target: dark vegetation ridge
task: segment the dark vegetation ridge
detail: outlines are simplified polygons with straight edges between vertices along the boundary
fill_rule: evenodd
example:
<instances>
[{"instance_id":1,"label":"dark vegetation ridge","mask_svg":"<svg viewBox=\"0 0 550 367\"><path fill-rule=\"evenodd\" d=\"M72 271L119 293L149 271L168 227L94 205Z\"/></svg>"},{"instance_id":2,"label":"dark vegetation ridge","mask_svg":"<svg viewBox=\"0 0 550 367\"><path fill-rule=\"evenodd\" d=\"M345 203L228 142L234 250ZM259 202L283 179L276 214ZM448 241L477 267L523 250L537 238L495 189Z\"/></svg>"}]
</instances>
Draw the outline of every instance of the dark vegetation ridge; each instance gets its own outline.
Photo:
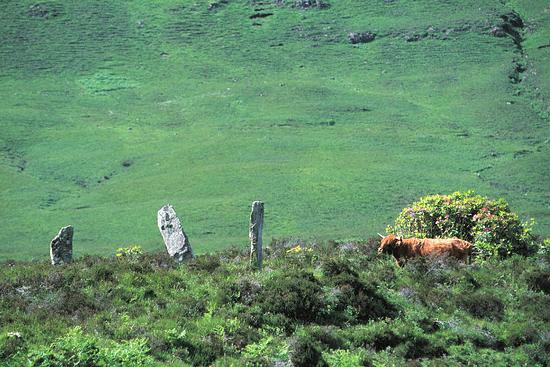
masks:
<instances>
[{"instance_id":1,"label":"dark vegetation ridge","mask_svg":"<svg viewBox=\"0 0 550 367\"><path fill-rule=\"evenodd\" d=\"M267 247L264 271L258 272L250 267L248 254L238 249L225 250L213 255L202 255L180 267L164 253L141 254L136 250L123 249L113 258L86 256L69 265L55 268L45 262L13 262L0 264L0 366L60 367L77 365L90 366L329 366L333 367L410 365L415 366L546 366L549 362L549 332L550 273L548 252L529 257L516 256L468 266L450 260L414 258L401 269L386 255L376 256L377 239L364 242L340 242L310 243L294 240L275 240Z\"/></svg>"},{"instance_id":2,"label":"dark vegetation ridge","mask_svg":"<svg viewBox=\"0 0 550 367\"><path fill-rule=\"evenodd\" d=\"M0 133L0 259L42 257L40 248L53 237L52 229L74 224L81 254L112 253L116 247L138 243L147 250L161 246L153 220L155 209L168 202L185 209L189 235L196 241L199 254L246 241L247 203L260 197L267 203L267 238L295 235L311 238L351 238L381 231L406 203L425 194L470 189L486 195L506 198L522 217L537 218L536 233L546 236L550 233L548 127L550 71L549 62L550 13L546 0L435 1L279 0L158 1L154 7L145 1L5 1L0 5L0 109L2 117Z\"/></svg>"}]
</instances>

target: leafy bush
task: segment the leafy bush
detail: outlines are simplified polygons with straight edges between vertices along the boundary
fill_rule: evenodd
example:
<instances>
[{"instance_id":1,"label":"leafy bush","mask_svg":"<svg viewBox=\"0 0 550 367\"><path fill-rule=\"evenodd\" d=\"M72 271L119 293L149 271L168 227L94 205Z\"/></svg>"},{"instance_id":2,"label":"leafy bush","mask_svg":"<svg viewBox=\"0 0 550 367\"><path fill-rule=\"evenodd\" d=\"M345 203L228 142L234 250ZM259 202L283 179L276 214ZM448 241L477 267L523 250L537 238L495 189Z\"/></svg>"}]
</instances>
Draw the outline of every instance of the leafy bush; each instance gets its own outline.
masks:
<instances>
[{"instance_id":1,"label":"leafy bush","mask_svg":"<svg viewBox=\"0 0 550 367\"><path fill-rule=\"evenodd\" d=\"M91 366L97 365L101 362L99 342L95 337L84 334L79 326L69 331L65 336L58 339L49 346L43 346L31 352L29 357L29 365L33 367L62 367L74 365Z\"/></svg>"},{"instance_id":2,"label":"leafy bush","mask_svg":"<svg viewBox=\"0 0 550 367\"><path fill-rule=\"evenodd\" d=\"M99 265L91 267L92 273L91 277L94 281L98 282L105 281L113 281L114 279L114 272L113 270L110 266L103 264Z\"/></svg>"},{"instance_id":3,"label":"leafy bush","mask_svg":"<svg viewBox=\"0 0 550 367\"><path fill-rule=\"evenodd\" d=\"M537 255L548 263L550 263L550 238L546 238L540 244L537 251Z\"/></svg>"},{"instance_id":4,"label":"leafy bush","mask_svg":"<svg viewBox=\"0 0 550 367\"><path fill-rule=\"evenodd\" d=\"M542 325L531 322L517 322L510 325L506 328L505 333L505 338L506 345L513 347L518 347L524 344L530 344L536 342L539 337L539 330L544 328Z\"/></svg>"},{"instance_id":5,"label":"leafy bush","mask_svg":"<svg viewBox=\"0 0 550 367\"><path fill-rule=\"evenodd\" d=\"M513 353L505 353L491 349L479 349L469 343L466 343L462 345L454 345L449 348L450 355L446 360L446 365L455 366L470 366L483 367L506 366L542 366L540 365L532 364L527 355L520 350Z\"/></svg>"},{"instance_id":6,"label":"leafy bush","mask_svg":"<svg viewBox=\"0 0 550 367\"><path fill-rule=\"evenodd\" d=\"M396 308L377 291L375 284L368 284L364 282L356 275L352 273L343 273L336 276L332 277L331 281L337 288L337 302L335 305L335 311L352 311L354 317L358 320L347 320L353 322L365 322L369 320L385 317L394 317L396 313ZM338 319L338 315L333 314L328 317Z\"/></svg>"},{"instance_id":7,"label":"leafy bush","mask_svg":"<svg viewBox=\"0 0 550 367\"><path fill-rule=\"evenodd\" d=\"M266 334L262 339L255 343L248 344L244 349L243 354L247 366L261 367L262 366L272 366L274 361L280 361L288 359L288 346L279 342L272 336Z\"/></svg>"},{"instance_id":8,"label":"leafy bush","mask_svg":"<svg viewBox=\"0 0 550 367\"><path fill-rule=\"evenodd\" d=\"M66 335L57 339L50 346L42 346L32 351L29 355L29 366L36 367L98 366L121 367L131 366L140 367L146 367L153 366L153 361L151 357L147 355L149 350L144 339L136 339L119 343L114 342L106 343L94 336L83 333L80 327L75 327L69 331Z\"/></svg>"},{"instance_id":9,"label":"leafy bush","mask_svg":"<svg viewBox=\"0 0 550 367\"><path fill-rule=\"evenodd\" d=\"M310 321L317 319L323 307L321 283L310 272L302 271L290 272L279 275L270 280L262 290L260 303L264 311L282 314L293 320Z\"/></svg>"},{"instance_id":10,"label":"leafy bush","mask_svg":"<svg viewBox=\"0 0 550 367\"><path fill-rule=\"evenodd\" d=\"M323 271L325 275L329 277L338 275L343 274L349 274L356 277L358 276L358 273L353 269L351 264L349 260L345 259L335 258L330 258L324 262L322 266Z\"/></svg>"},{"instance_id":11,"label":"leafy bush","mask_svg":"<svg viewBox=\"0 0 550 367\"><path fill-rule=\"evenodd\" d=\"M504 313L504 303L495 295L490 293L479 291L473 293L460 295L458 300L459 304L475 317L497 320L501 320Z\"/></svg>"},{"instance_id":12,"label":"leafy bush","mask_svg":"<svg viewBox=\"0 0 550 367\"><path fill-rule=\"evenodd\" d=\"M317 344L325 348L332 349L339 349L343 348L345 344L345 340L337 333L337 328L333 326L321 326L315 325L315 326L306 327L305 331Z\"/></svg>"},{"instance_id":13,"label":"leafy bush","mask_svg":"<svg viewBox=\"0 0 550 367\"><path fill-rule=\"evenodd\" d=\"M406 342L406 351L405 358L410 359L427 358L440 357L446 353L446 349L442 343L432 336L414 335Z\"/></svg>"},{"instance_id":14,"label":"leafy bush","mask_svg":"<svg viewBox=\"0 0 550 367\"><path fill-rule=\"evenodd\" d=\"M221 264L219 256L206 254L195 257L192 261L189 262L187 266L191 269L198 271L212 272L219 268Z\"/></svg>"},{"instance_id":15,"label":"leafy bush","mask_svg":"<svg viewBox=\"0 0 550 367\"><path fill-rule=\"evenodd\" d=\"M125 367L129 366L138 367L145 367L154 366L153 359L148 355L149 349L146 340L141 338L122 342L123 343L113 343L111 347L100 349L100 356L101 360L99 366L103 365L111 367Z\"/></svg>"},{"instance_id":16,"label":"leafy bush","mask_svg":"<svg viewBox=\"0 0 550 367\"><path fill-rule=\"evenodd\" d=\"M118 248L116 252L116 257L120 259L126 259L129 261L137 261L143 253L141 246L137 245L133 245L128 247L122 248Z\"/></svg>"},{"instance_id":17,"label":"leafy bush","mask_svg":"<svg viewBox=\"0 0 550 367\"><path fill-rule=\"evenodd\" d=\"M321 349L312 337L306 334L307 335L298 335L292 343L290 356L292 362L295 367L328 367L327 362L323 358Z\"/></svg>"},{"instance_id":18,"label":"leafy bush","mask_svg":"<svg viewBox=\"0 0 550 367\"><path fill-rule=\"evenodd\" d=\"M0 335L0 361L7 359L14 355L23 344L24 342L21 333L17 332L11 332L9 333Z\"/></svg>"},{"instance_id":19,"label":"leafy bush","mask_svg":"<svg viewBox=\"0 0 550 367\"><path fill-rule=\"evenodd\" d=\"M527 346L526 351L528 355L532 358L534 362L541 366L550 366L550 332L545 332L542 336L540 341L538 343Z\"/></svg>"},{"instance_id":20,"label":"leafy bush","mask_svg":"<svg viewBox=\"0 0 550 367\"><path fill-rule=\"evenodd\" d=\"M540 269L536 269L527 274L526 277L527 283L530 288L535 291L541 291L546 294L550 294L550 267L546 266L546 267Z\"/></svg>"},{"instance_id":21,"label":"leafy bush","mask_svg":"<svg viewBox=\"0 0 550 367\"><path fill-rule=\"evenodd\" d=\"M550 303L550 295L546 294L542 292L535 292L537 293L525 294L519 299L519 303L518 307L524 312L534 319L541 320L545 322L550 322L550 309L548 306Z\"/></svg>"},{"instance_id":22,"label":"leafy bush","mask_svg":"<svg viewBox=\"0 0 550 367\"><path fill-rule=\"evenodd\" d=\"M471 191L465 192L455 192L449 195L432 195L424 197L401 211L394 225L387 228L388 233L396 233L400 235L424 238L432 238L457 237L474 243L478 253L482 258L497 256L503 257L513 254L528 255L532 250L533 238L531 234L532 222L521 222L517 214L511 212L509 206L503 199L493 200L475 194Z\"/></svg>"},{"instance_id":23,"label":"leafy bush","mask_svg":"<svg viewBox=\"0 0 550 367\"><path fill-rule=\"evenodd\" d=\"M223 341L220 336L214 333L212 333L202 337L195 337L191 338L189 348L190 360L194 366L209 366L220 356L224 354L224 348Z\"/></svg>"},{"instance_id":24,"label":"leafy bush","mask_svg":"<svg viewBox=\"0 0 550 367\"><path fill-rule=\"evenodd\" d=\"M222 303L240 303L246 305L250 305L254 303L260 292L261 288L261 284L257 281L248 277L242 277L235 281L227 282L221 285L219 291L219 298Z\"/></svg>"},{"instance_id":25,"label":"leafy bush","mask_svg":"<svg viewBox=\"0 0 550 367\"><path fill-rule=\"evenodd\" d=\"M371 366L366 360L367 353L364 349L360 349L355 351L345 350L336 350L331 353L323 354L324 358L330 367L348 367L367 366Z\"/></svg>"},{"instance_id":26,"label":"leafy bush","mask_svg":"<svg viewBox=\"0 0 550 367\"><path fill-rule=\"evenodd\" d=\"M374 281L366 282L362 280L349 259L337 258L328 258L322 265L322 269L325 276L324 281L333 287L326 294L325 298L326 306L325 311L327 319L334 323L343 322L365 322L369 320L385 317L392 318L396 313L396 308L384 297L377 290L377 285Z\"/></svg>"},{"instance_id":27,"label":"leafy bush","mask_svg":"<svg viewBox=\"0 0 550 367\"><path fill-rule=\"evenodd\" d=\"M383 350L389 347L392 348L397 346L407 340L409 332L408 329L387 321L383 320L378 322L371 322L355 331L352 339L355 345L371 348L377 351Z\"/></svg>"}]
</instances>

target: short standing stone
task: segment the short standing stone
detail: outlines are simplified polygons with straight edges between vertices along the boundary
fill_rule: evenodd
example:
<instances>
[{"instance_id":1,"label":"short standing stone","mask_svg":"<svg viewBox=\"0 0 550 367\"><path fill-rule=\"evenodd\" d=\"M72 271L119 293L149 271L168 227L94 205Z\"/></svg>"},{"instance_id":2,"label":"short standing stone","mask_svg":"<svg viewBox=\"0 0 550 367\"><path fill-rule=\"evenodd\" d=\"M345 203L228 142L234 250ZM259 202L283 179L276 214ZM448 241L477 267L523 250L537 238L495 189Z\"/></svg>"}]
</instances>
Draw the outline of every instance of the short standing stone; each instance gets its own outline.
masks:
<instances>
[{"instance_id":1,"label":"short standing stone","mask_svg":"<svg viewBox=\"0 0 550 367\"><path fill-rule=\"evenodd\" d=\"M52 265L61 265L72 262L72 253L73 231L73 227L69 225L61 228L58 234L52 240L50 246L50 253Z\"/></svg>"},{"instance_id":2,"label":"short standing stone","mask_svg":"<svg viewBox=\"0 0 550 367\"><path fill-rule=\"evenodd\" d=\"M171 205L164 205L158 212L158 226L164 241L168 254L177 261L180 262L193 258L192 249L188 237L183 230L181 223L175 211Z\"/></svg>"},{"instance_id":3,"label":"short standing stone","mask_svg":"<svg viewBox=\"0 0 550 367\"><path fill-rule=\"evenodd\" d=\"M251 262L257 269L261 270L262 266L263 258L262 237L264 216L264 203L260 201L254 201L252 204L252 209L250 217L249 236L251 242L250 251L250 258Z\"/></svg>"}]
</instances>

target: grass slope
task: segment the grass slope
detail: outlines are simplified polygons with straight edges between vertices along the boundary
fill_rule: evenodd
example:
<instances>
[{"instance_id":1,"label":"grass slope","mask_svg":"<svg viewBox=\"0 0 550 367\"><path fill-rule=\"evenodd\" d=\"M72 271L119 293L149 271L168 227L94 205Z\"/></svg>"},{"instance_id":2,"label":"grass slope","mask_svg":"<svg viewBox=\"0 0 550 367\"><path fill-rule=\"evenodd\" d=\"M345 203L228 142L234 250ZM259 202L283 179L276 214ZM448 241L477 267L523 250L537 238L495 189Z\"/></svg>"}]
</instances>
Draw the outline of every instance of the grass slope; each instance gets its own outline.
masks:
<instances>
[{"instance_id":1,"label":"grass slope","mask_svg":"<svg viewBox=\"0 0 550 367\"><path fill-rule=\"evenodd\" d=\"M49 241L61 225L75 225L75 253L113 253L116 247L137 243L148 249L162 247L156 224L156 210L167 202L174 204L198 253L245 242L250 201L260 199L266 202L266 235L330 238L355 238L383 230L403 207L424 194L472 189L491 197L504 197L521 215L538 219L537 233L550 234L548 117L550 74L548 63L550 10L546 1L371 1L333 0L329 9L299 9L262 2L231 0L209 11L209 1L45 1L3 1L0 7L0 154L0 259L24 259L46 257ZM517 48L511 37L493 38L489 30L514 8L525 20L523 50ZM349 31L375 31L376 41L352 46L346 38ZM527 66L516 85L508 78L518 63ZM274 13L270 16L250 19L256 13Z\"/></svg>"}]
</instances>

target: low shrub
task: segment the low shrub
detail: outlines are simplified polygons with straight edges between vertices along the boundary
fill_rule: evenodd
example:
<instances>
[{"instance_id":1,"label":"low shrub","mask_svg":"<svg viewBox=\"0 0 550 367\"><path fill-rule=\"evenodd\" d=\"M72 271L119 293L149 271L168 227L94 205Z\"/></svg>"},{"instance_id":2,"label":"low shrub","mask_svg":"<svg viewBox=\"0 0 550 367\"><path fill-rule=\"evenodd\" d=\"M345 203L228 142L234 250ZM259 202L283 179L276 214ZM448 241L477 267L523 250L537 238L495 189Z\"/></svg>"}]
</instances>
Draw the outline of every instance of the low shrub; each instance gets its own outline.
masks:
<instances>
[{"instance_id":1,"label":"low shrub","mask_svg":"<svg viewBox=\"0 0 550 367\"><path fill-rule=\"evenodd\" d=\"M550 294L550 266L546 266L542 268L537 268L529 272L526 276L526 280L528 285L531 290L543 292L546 294Z\"/></svg>"},{"instance_id":2,"label":"low shrub","mask_svg":"<svg viewBox=\"0 0 550 367\"><path fill-rule=\"evenodd\" d=\"M316 279L312 273L305 271L293 271L277 275L269 280L260 293L258 301L265 312L269 312L282 314L293 320L298 320L308 322L318 319L323 307L321 283Z\"/></svg>"},{"instance_id":3,"label":"low shrub","mask_svg":"<svg viewBox=\"0 0 550 367\"><path fill-rule=\"evenodd\" d=\"M477 348L470 343L465 343L460 345L454 345L449 348L449 355L445 360L445 365L456 366L470 366L483 367L506 366L535 366L526 353L521 350L516 350L512 352L508 353L491 349Z\"/></svg>"},{"instance_id":4,"label":"low shrub","mask_svg":"<svg viewBox=\"0 0 550 367\"><path fill-rule=\"evenodd\" d=\"M231 281L221 284L218 292L221 303L225 304L228 303L240 303L246 305L250 305L254 303L262 288L259 282L249 277L242 277L234 281Z\"/></svg>"},{"instance_id":5,"label":"low shrub","mask_svg":"<svg viewBox=\"0 0 550 367\"><path fill-rule=\"evenodd\" d=\"M522 295L519 300L518 308L530 317L531 319L538 320L545 322L550 322L550 307L547 306L550 304L550 295L546 294L542 292L530 292Z\"/></svg>"},{"instance_id":6,"label":"low shrub","mask_svg":"<svg viewBox=\"0 0 550 367\"><path fill-rule=\"evenodd\" d=\"M544 260L547 264L550 263L550 238L547 238L539 242L539 245L537 251L537 256Z\"/></svg>"},{"instance_id":7,"label":"low shrub","mask_svg":"<svg viewBox=\"0 0 550 367\"><path fill-rule=\"evenodd\" d=\"M261 339L254 343L249 344L244 347L243 354L246 366L265 367L276 365L278 361L280 362L288 360L288 348L287 344L270 335L266 335Z\"/></svg>"},{"instance_id":8,"label":"low shrub","mask_svg":"<svg viewBox=\"0 0 550 367\"><path fill-rule=\"evenodd\" d=\"M345 341L337 332L336 328L333 326L321 326L315 325L305 329L307 333L316 343L324 348L333 349L340 349L344 347Z\"/></svg>"},{"instance_id":9,"label":"low shrub","mask_svg":"<svg viewBox=\"0 0 550 367\"><path fill-rule=\"evenodd\" d=\"M537 343L525 346L525 350L527 354L532 358L533 362L538 364L541 366L550 366L550 331L545 332L541 333L541 338Z\"/></svg>"},{"instance_id":10,"label":"low shrub","mask_svg":"<svg viewBox=\"0 0 550 367\"><path fill-rule=\"evenodd\" d=\"M484 318L494 320L502 320L504 313L504 303L494 294L482 291L477 291L472 293L460 295L458 298L459 305L469 312L469 313L478 318Z\"/></svg>"},{"instance_id":11,"label":"low shrub","mask_svg":"<svg viewBox=\"0 0 550 367\"><path fill-rule=\"evenodd\" d=\"M299 335L292 341L291 346L290 359L294 367L328 367L327 362L323 359L322 350L312 337L306 334L307 335Z\"/></svg>"},{"instance_id":12,"label":"low shrub","mask_svg":"<svg viewBox=\"0 0 550 367\"><path fill-rule=\"evenodd\" d=\"M329 353L323 353L324 358L330 367L359 367L357 366L369 367L373 365L367 360L367 354L366 350L360 349L355 351L347 350L336 350Z\"/></svg>"},{"instance_id":13,"label":"low shrub","mask_svg":"<svg viewBox=\"0 0 550 367\"><path fill-rule=\"evenodd\" d=\"M356 277L359 275L352 267L351 263L348 259L336 258L328 258L322 265L322 270L326 277L330 277L339 275L343 274L347 274Z\"/></svg>"},{"instance_id":14,"label":"low shrub","mask_svg":"<svg viewBox=\"0 0 550 367\"><path fill-rule=\"evenodd\" d=\"M365 334L362 343L365 346L373 347L372 348L377 351L383 350L389 347L392 348L397 346L407 340L408 335L405 333L400 333L400 330L395 328L395 326L384 322L374 324L369 327L369 332Z\"/></svg>"},{"instance_id":15,"label":"low shrub","mask_svg":"<svg viewBox=\"0 0 550 367\"><path fill-rule=\"evenodd\" d=\"M440 357L447 353L446 349L442 342L436 338L432 336L414 335L405 342L406 348L405 358L409 359L430 358L435 358Z\"/></svg>"},{"instance_id":16,"label":"low shrub","mask_svg":"<svg viewBox=\"0 0 550 367\"><path fill-rule=\"evenodd\" d=\"M356 321L363 322L384 317L394 317L397 312L396 307L378 292L375 284L366 284L355 273L342 273L331 278L331 282L338 288L337 299L335 306L335 312L345 312L351 309L355 315ZM337 319L342 318L333 314L328 316Z\"/></svg>"},{"instance_id":17,"label":"low shrub","mask_svg":"<svg viewBox=\"0 0 550 367\"><path fill-rule=\"evenodd\" d=\"M188 262L187 266L191 269L195 271L202 271L210 273L213 272L220 267L221 264L219 256L207 254L205 255L201 255L196 257L192 260Z\"/></svg>"},{"instance_id":18,"label":"low shrub","mask_svg":"<svg viewBox=\"0 0 550 367\"><path fill-rule=\"evenodd\" d=\"M265 256L280 256L286 254L290 249L298 247L296 246L305 247L305 241L290 238L272 238L271 242L265 249Z\"/></svg>"},{"instance_id":19,"label":"low shrub","mask_svg":"<svg viewBox=\"0 0 550 367\"><path fill-rule=\"evenodd\" d=\"M105 365L111 367L125 367L129 366L136 367L154 367L156 364L149 354L149 348L145 339L140 338L122 342L120 343L112 343L109 347L100 349L100 361L99 366Z\"/></svg>"},{"instance_id":20,"label":"low shrub","mask_svg":"<svg viewBox=\"0 0 550 367\"><path fill-rule=\"evenodd\" d=\"M512 324L511 324L506 327L506 333L504 337L506 345L510 347L518 347L525 344L531 344L536 342L539 338L539 334L540 330L544 329L543 325L531 322L517 322Z\"/></svg>"},{"instance_id":21,"label":"low shrub","mask_svg":"<svg viewBox=\"0 0 550 367\"><path fill-rule=\"evenodd\" d=\"M102 264L94 266L91 269L92 273L91 278L96 282L110 282L115 280L115 273L113 268L112 267L105 264Z\"/></svg>"},{"instance_id":22,"label":"low shrub","mask_svg":"<svg viewBox=\"0 0 550 367\"><path fill-rule=\"evenodd\" d=\"M116 252L116 258L121 259L128 260L126 261L134 262L138 261L143 254L143 251L140 245L133 245L128 247L118 248Z\"/></svg>"},{"instance_id":23,"label":"low shrub","mask_svg":"<svg viewBox=\"0 0 550 367\"><path fill-rule=\"evenodd\" d=\"M189 345L189 359L193 366L209 366L220 356L224 355L224 344L219 335L213 333L202 337L196 337L190 340Z\"/></svg>"},{"instance_id":24,"label":"low shrub","mask_svg":"<svg viewBox=\"0 0 550 367\"><path fill-rule=\"evenodd\" d=\"M203 298L198 298L191 295L183 295L177 298L177 306L178 312L181 317L186 317L188 318L197 317L205 313L207 309L207 304L208 300Z\"/></svg>"},{"instance_id":25,"label":"low shrub","mask_svg":"<svg viewBox=\"0 0 550 367\"><path fill-rule=\"evenodd\" d=\"M0 334L0 361L6 360L16 354L24 345L24 341L21 333L17 332L8 332L10 333Z\"/></svg>"},{"instance_id":26,"label":"low shrub","mask_svg":"<svg viewBox=\"0 0 550 367\"><path fill-rule=\"evenodd\" d=\"M80 328L76 327L68 332L65 336L59 338L50 345L40 347L32 351L29 355L29 366L34 367L64 367L73 365L92 366L100 365L102 359L100 352L99 340L92 336L84 334Z\"/></svg>"}]
</instances>

